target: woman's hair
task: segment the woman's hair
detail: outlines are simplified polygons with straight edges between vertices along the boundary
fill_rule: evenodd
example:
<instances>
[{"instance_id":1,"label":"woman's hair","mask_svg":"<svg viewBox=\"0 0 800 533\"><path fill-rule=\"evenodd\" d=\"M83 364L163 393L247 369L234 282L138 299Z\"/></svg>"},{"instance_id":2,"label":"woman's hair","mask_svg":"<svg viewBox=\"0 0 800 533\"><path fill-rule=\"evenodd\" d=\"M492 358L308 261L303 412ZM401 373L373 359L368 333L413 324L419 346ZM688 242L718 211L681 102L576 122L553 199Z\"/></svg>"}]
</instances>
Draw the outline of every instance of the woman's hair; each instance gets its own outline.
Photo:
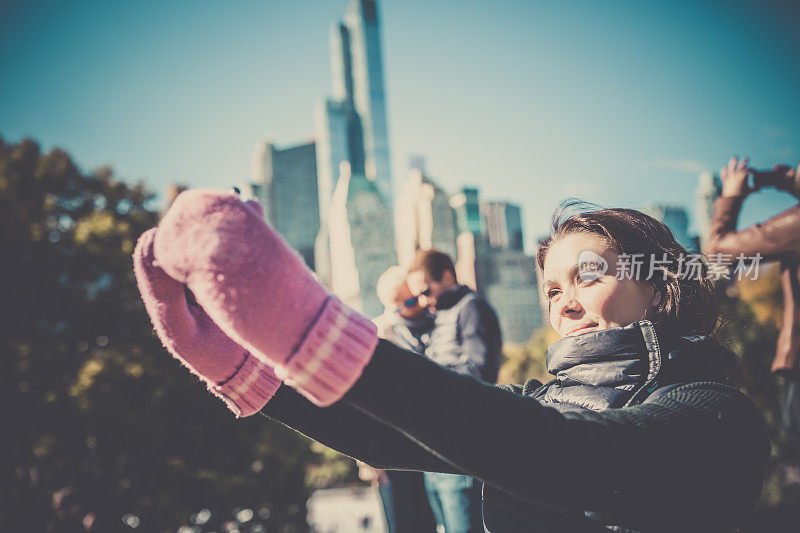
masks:
<instances>
[{"instance_id":1,"label":"woman's hair","mask_svg":"<svg viewBox=\"0 0 800 533\"><path fill-rule=\"evenodd\" d=\"M662 331L682 335L712 335L718 320L719 313L714 304L711 283L707 276L707 266L698 260L700 256L694 256L694 261L688 264L691 255L675 238L667 226L652 217L633 209L613 208L604 209L582 201L570 200L561 204L553 215L550 234L539 243L536 253L536 262L541 273L549 249L556 240L565 235L575 233L593 234L602 238L620 255L625 254L641 263L639 279L653 285L662 296L656 311L654 322ZM644 281L652 269L655 274L648 280Z\"/></svg>"}]
</instances>

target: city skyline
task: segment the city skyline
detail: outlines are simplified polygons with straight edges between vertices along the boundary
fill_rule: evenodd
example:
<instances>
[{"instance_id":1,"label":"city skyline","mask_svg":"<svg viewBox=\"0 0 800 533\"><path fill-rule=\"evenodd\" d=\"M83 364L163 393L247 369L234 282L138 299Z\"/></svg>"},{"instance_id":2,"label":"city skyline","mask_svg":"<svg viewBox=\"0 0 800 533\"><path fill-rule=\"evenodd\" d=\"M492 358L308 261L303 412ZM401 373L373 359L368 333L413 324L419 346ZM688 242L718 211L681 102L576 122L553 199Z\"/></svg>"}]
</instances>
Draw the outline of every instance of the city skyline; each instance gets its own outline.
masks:
<instances>
[{"instance_id":1,"label":"city skyline","mask_svg":"<svg viewBox=\"0 0 800 533\"><path fill-rule=\"evenodd\" d=\"M469 4L380 3L389 136L396 191L410 153L425 154L431 173L447 191L475 184L487 200L512 200L523 208L527 250L545 228L559 199L573 195L605 205L642 207L655 202L681 205L694 214L692 195L701 171L714 171L732 155L750 155L758 168L800 159L800 105L794 96L800 53L792 43L798 11L773 2L759 5L714 2L702 5L525 3L508 1L491 5ZM169 182L184 182L191 186L225 188L248 177L251 147L268 132L280 141L278 147L307 143L312 138L314 101L330 87L329 24L344 12L345 2L315 2L297 6L231 4L223 7L179 2L158 8L83 2L66 6L48 3L5 5L0 30L0 134L11 143L28 134L48 148L60 145L86 169L110 163L125 180L142 179L162 195ZM746 203L742 223L751 223L793 203L786 195L767 190Z\"/></svg>"}]
</instances>

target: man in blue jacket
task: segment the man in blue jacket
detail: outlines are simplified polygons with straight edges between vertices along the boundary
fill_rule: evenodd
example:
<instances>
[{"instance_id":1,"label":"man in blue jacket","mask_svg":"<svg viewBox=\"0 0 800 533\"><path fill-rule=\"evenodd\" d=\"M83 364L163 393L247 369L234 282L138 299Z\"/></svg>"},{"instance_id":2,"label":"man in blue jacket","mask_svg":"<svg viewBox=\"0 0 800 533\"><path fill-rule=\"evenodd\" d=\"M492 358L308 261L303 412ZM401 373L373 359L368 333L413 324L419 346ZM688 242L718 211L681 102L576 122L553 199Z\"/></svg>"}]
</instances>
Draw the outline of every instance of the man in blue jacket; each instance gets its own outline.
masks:
<instances>
[{"instance_id":1,"label":"man in blue jacket","mask_svg":"<svg viewBox=\"0 0 800 533\"><path fill-rule=\"evenodd\" d=\"M424 355L439 365L461 374L470 375L490 383L496 383L500 361L502 340L498 319L494 311L486 301L468 287L458 283L453 260L446 254L435 249L419 252L409 269L408 284L421 305L430 307L435 313L434 326ZM425 473L425 484L431 506L438 523L442 525L447 533L465 533L482 532L480 484L469 476L437 473Z\"/></svg>"}]
</instances>

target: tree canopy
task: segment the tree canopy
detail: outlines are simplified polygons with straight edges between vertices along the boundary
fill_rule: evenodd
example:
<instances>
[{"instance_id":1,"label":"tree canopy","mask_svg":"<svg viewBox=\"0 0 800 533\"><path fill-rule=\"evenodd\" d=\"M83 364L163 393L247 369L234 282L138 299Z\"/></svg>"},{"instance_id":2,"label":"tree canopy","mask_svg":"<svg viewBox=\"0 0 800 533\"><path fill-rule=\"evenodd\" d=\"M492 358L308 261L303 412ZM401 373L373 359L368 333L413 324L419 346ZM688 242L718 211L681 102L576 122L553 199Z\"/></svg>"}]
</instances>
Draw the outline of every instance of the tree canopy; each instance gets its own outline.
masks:
<instances>
[{"instance_id":1,"label":"tree canopy","mask_svg":"<svg viewBox=\"0 0 800 533\"><path fill-rule=\"evenodd\" d=\"M43 153L32 139L13 144L0 140L0 266L4 313L0 325L0 391L7 427L3 440L0 530L46 531L52 516L51 494L64 487L72 487L80 497L83 512L95 512L101 531L128 530L121 517L132 515L144 531L174 531L202 508L228 513L243 506L262 511L260 517L289 531L304 531L305 465L315 457L307 440L259 416L238 420L162 347L145 312L133 277L131 255L139 234L157 224L158 214L150 208L155 196L141 184L127 185L106 168L84 173L62 149Z\"/></svg>"}]
</instances>

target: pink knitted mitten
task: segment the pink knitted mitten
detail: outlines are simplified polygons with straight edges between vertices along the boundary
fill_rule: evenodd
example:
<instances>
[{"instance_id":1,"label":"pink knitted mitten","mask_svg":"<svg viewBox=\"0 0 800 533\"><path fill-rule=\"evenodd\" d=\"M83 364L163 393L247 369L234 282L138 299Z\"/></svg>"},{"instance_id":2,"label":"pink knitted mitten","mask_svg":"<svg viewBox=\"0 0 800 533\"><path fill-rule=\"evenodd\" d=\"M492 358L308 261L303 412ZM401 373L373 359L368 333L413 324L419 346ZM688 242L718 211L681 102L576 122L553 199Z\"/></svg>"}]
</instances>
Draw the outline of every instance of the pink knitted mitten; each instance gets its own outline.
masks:
<instances>
[{"instance_id":1,"label":"pink knitted mitten","mask_svg":"<svg viewBox=\"0 0 800 533\"><path fill-rule=\"evenodd\" d=\"M133 257L135 273L139 289L147 311L162 343L185 366L204 381L211 392L223 400L237 416L248 416L257 412L266 404L280 386L280 382L271 368L226 336L198 305L187 302L184 286L167 275L156 263L153 252L153 244L157 231L154 227L139 238Z\"/></svg>"},{"instance_id":2,"label":"pink knitted mitten","mask_svg":"<svg viewBox=\"0 0 800 533\"><path fill-rule=\"evenodd\" d=\"M376 329L370 320L349 308L317 282L298 254L291 249L275 231L234 195L195 190L182 193L162 220L154 244L155 255L161 268L174 279L187 284L210 317L235 341L274 366L277 375L317 405L326 406L340 399L355 382L370 359L377 343Z\"/></svg>"}]
</instances>

